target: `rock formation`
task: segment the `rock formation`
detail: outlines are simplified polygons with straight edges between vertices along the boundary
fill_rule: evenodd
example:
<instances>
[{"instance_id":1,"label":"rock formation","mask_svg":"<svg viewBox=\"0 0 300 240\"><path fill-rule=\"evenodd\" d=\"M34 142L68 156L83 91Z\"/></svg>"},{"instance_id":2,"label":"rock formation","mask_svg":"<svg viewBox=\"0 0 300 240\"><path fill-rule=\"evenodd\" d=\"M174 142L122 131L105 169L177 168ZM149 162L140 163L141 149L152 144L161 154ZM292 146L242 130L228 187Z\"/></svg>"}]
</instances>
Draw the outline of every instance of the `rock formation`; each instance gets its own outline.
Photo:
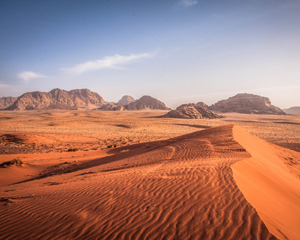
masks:
<instances>
[{"instance_id":1,"label":"rock formation","mask_svg":"<svg viewBox=\"0 0 300 240\"><path fill-rule=\"evenodd\" d=\"M99 108L98 109L98 110L109 111L120 111L124 110L124 107L122 105L118 104L111 103L107 103L105 104Z\"/></svg>"},{"instance_id":2,"label":"rock formation","mask_svg":"<svg viewBox=\"0 0 300 240\"><path fill-rule=\"evenodd\" d=\"M228 98L227 100L222 100L213 105L209 107L209 110L226 113L224 112L233 112L249 114L270 114L285 115L285 112L283 111L279 108L272 105L271 104L271 100L270 102L269 98L263 97L257 95L249 94L237 94L236 96Z\"/></svg>"},{"instance_id":3,"label":"rock formation","mask_svg":"<svg viewBox=\"0 0 300 240\"><path fill-rule=\"evenodd\" d=\"M1 97L0 100L0 109L4 109L10 107L17 99L17 97L13 97L9 96L11 97Z\"/></svg>"},{"instance_id":4,"label":"rock formation","mask_svg":"<svg viewBox=\"0 0 300 240\"><path fill-rule=\"evenodd\" d=\"M207 110L209 106L203 102L199 102L195 104L198 105L196 106L207 108Z\"/></svg>"},{"instance_id":5,"label":"rock formation","mask_svg":"<svg viewBox=\"0 0 300 240\"><path fill-rule=\"evenodd\" d=\"M200 119L207 118L209 119L220 118L222 117L212 112L206 108L202 107L197 104L184 104L180 106L175 110L173 110L169 112L165 115L162 117L169 118L175 118L194 119Z\"/></svg>"},{"instance_id":6,"label":"rock formation","mask_svg":"<svg viewBox=\"0 0 300 240\"><path fill-rule=\"evenodd\" d=\"M288 114L300 114L300 106L295 106L297 107L292 107L287 109L283 109L284 112Z\"/></svg>"},{"instance_id":7,"label":"rock formation","mask_svg":"<svg viewBox=\"0 0 300 240\"><path fill-rule=\"evenodd\" d=\"M124 106L129 104L130 104L130 103L135 101L136 100L132 97L128 95L126 95L124 96L116 103Z\"/></svg>"},{"instance_id":8,"label":"rock formation","mask_svg":"<svg viewBox=\"0 0 300 240\"><path fill-rule=\"evenodd\" d=\"M150 96L144 96L139 99L126 105L125 108L129 110L137 110L148 109L155 110L153 109L164 110L169 110L169 108L162 102Z\"/></svg>"},{"instance_id":9,"label":"rock formation","mask_svg":"<svg viewBox=\"0 0 300 240\"><path fill-rule=\"evenodd\" d=\"M10 107L6 108L6 110L16 110L53 109L92 109L101 107L105 102L101 96L97 93L91 91L87 89L79 89L68 91L63 90L59 89L54 89L48 93L44 92L28 92L19 97Z\"/></svg>"}]
</instances>

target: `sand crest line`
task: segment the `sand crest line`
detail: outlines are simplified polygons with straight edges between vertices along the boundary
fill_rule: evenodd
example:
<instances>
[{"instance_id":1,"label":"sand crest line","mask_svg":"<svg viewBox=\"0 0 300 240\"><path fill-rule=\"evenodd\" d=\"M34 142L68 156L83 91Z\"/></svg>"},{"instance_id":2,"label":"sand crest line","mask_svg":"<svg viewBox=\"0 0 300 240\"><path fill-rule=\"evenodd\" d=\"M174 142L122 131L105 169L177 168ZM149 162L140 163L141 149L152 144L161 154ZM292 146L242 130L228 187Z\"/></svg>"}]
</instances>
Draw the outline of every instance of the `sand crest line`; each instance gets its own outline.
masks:
<instances>
[{"instance_id":1,"label":"sand crest line","mask_svg":"<svg viewBox=\"0 0 300 240\"><path fill-rule=\"evenodd\" d=\"M255 208L261 218L272 233L277 237L281 239L297 239L300 235L299 223L300 221L300 178L291 173L286 164L282 161L282 157L280 151L276 149L270 144L263 140L251 135L240 128L235 126L233 129L233 137L251 154L250 158L237 162L231 166L234 178L242 192L251 205Z\"/></svg>"}]
</instances>

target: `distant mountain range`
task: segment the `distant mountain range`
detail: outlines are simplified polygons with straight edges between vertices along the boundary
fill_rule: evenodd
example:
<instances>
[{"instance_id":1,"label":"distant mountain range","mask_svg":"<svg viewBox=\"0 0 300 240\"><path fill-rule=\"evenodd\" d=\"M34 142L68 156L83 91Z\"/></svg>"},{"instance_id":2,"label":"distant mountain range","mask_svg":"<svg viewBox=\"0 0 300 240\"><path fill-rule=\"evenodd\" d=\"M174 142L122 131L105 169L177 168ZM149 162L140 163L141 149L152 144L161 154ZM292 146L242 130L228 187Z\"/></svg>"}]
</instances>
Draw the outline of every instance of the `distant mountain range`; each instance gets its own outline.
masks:
<instances>
[{"instance_id":1,"label":"distant mountain range","mask_svg":"<svg viewBox=\"0 0 300 240\"><path fill-rule=\"evenodd\" d=\"M17 98L11 97L4 97L0 98L0 109L5 110L32 110L63 109L67 110L84 109L95 109L109 111L118 111L126 109L129 110L155 109L166 110L170 110L164 103L152 97L148 96L144 96L137 100L130 96L126 95L121 98L118 103L106 103L102 97L98 93L90 91L89 89L77 89L69 91L64 90L56 88L49 92L42 92L38 91L32 92L28 92L24 94Z\"/></svg>"},{"instance_id":2,"label":"distant mountain range","mask_svg":"<svg viewBox=\"0 0 300 240\"><path fill-rule=\"evenodd\" d=\"M285 115L286 113L279 108L271 105L271 101L267 98L256 95L250 94L238 94L225 100L218 101L216 104L209 106L202 102L195 104L184 104L180 106L175 110L171 111L162 117L175 118L182 118L193 119L210 118L208 119L216 118L220 118L221 116L215 113L221 113L234 112L248 114L266 114Z\"/></svg>"},{"instance_id":3,"label":"distant mountain range","mask_svg":"<svg viewBox=\"0 0 300 240\"><path fill-rule=\"evenodd\" d=\"M63 90L57 88L49 92L28 92L17 98L11 97L4 97L0 98L0 109L5 110L26 110L61 109L71 110L76 109L95 109L107 111L136 110L148 109L153 110L157 109L164 110L171 110L164 103L150 96L144 96L137 100L130 96L126 95L121 98L117 103L111 103L105 102L103 98L97 93L93 92L88 89L77 89L69 91ZM257 95L244 93L245 94L238 94L225 100L219 101L213 105L209 106L202 102L198 102L197 104L185 104L180 106L171 113L165 116L171 117L186 118L219 117L213 113L212 112L222 113L231 112L250 114L270 114L283 115L287 113L290 114L300 114L300 107L295 107L283 110L275 106L271 105L270 99L266 97L262 97Z\"/></svg>"},{"instance_id":4,"label":"distant mountain range","mask_svg":"<svg viewBox=\"0 0 300 240\"><path fill-rule=\"evenodd\" d=\"M287 109L283 109L284 112L288 114L300 114L300 106L294 106L296 107L292 107Z\"/></svg>"}]
</instances>

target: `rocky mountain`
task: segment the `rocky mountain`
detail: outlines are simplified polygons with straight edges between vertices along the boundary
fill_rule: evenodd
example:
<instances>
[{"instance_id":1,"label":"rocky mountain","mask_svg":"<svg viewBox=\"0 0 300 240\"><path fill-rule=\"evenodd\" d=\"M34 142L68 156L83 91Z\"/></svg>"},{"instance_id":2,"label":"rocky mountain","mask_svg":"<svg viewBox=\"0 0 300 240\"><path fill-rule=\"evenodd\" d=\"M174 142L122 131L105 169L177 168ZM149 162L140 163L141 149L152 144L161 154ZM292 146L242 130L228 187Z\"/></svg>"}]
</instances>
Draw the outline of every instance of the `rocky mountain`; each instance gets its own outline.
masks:
<instances>
[{"instance_id":1,"label":"rocky mountain","mask_svg":"<svg viewBox=\"0 0 300 240\"><path fill-rule=\"evenodd\" d=\"M105 104L99 108L98 109L98 110L109 111L121 111L125 109L122 105L118 104L111 103L107 103Z\"/></svg>"},{"instance_id":2,"label":"rocky mountain","mask_svg":"<svg viewBox=\"0 0 300 240\"><path fill-rule=\"evenodd\" d=\"M162 102L150 96L144 96L139 99L126 105L125 108L129 110L137 110L148 109L155 110L153 109L164 110L169 110L169 108Z\"/></svg>"},{"instance_id":3,"label":"rocky mountain","mask_svg":"<svg viewBox=\"0 0 300 240\"><path fill-rule=\"evenodd\" d=\"M287 109L283 109L284 112L288 114L300 114L300 106L295 106L297 107L292 107Z\"/></svg>"},{"instance_id":4,"label":"rocky mountain","mask_svg":"<svg viewBox=\"0 0 300 240\"><path fill-rule=\"evenodd\" d=\"M105 102L101 96L97 93L93 92L88 89L79 89L68 91L63 90L59 89L54 89L49 92L38 92L40 91L32 92L28 92L19 97L10 107L6 108L6 110L23 110L46 109L92 109L101 107Z\"/></svg>"},{"instance_id":5,"label":"rocky mountain","mask_svg":"<svg viewBox=\"0 0 300 240\"><path fill-rule=\"evenodd\" d=\"M13 104L17 99L17 97L13 97L9 96L11 97L1 97L0 100L0 109L4 109L7 108Z\"/></svg>"},{"instance_id":6,"label":"rocky mountain","mask_svg":"<svg viewBox=\"0 0 300 240\"><path fill-rule=\"evenodd\" d=\"M285 112L283 111L279 108L272 105L271 104L271 100L270 102L269 98L258 96L259 95L248 94L244 93L246 94L238 94L235 96L231 97L226 100L222 100L214 104L209 107L209 110L214 111L226 113L224 112L233 112L251 114L270 114L285 115Z\"/></svg>"},{"instance_id":7,"label":"rocky mountain","mask_svg":"<svg viewBox=\"0 0 300 240\"><path fill-rule=\"evenodd\" d=\"M202 107L197 104L184 104L180 106L175 110L172 110L162 117L169 118L175 118L194 119L200 119L207 118L209 119L220 118L222 117L216 114L204 107Z\"/></svg>"},{"instance_id":8,"label":"rocky mountain","mask_svg":"<svg viewBox=\"0 0 300 240\"><path fill-rule=\"evenodd\" d=\"M116 103L124 106L129 104L130 104L130 103L135 101L136 100L132 97L128 95L126 95L124 96Z\"/></svg>"},{"instance_id":9,"label":"rocky mountain","mask_svg":"<svg viewBox=\"0 0 300 240\"><path fill-rule=\"evenodd\" d=\"M199 102L195 104L198 105L196 106L207 108L207 110L209 106L203 102Z\"/></svg>"}]
</instances>

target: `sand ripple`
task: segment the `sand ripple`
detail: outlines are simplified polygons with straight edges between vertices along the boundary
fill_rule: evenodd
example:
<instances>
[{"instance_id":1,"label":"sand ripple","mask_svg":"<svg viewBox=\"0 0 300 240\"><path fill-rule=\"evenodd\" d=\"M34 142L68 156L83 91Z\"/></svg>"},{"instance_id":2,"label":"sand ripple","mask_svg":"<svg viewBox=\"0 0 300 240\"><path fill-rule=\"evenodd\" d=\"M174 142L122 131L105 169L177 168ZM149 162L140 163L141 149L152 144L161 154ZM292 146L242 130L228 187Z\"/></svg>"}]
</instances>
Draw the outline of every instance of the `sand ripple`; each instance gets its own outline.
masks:
<instances>
[{"instance_id":1,"label":"sand ripple","mask_svg":"<svg viewBox=\"0 0 300 240\"><path fill-rule=\"evenodd\" d=\"M244 150L234 139L232 135L232 124L222 127L209 129L169 140L141 145L124 153L117 154L113 162L106 161L101 165L101 159L89 165L80 166L72 172L18 184L13 186L16 191L1 193L3 197L12 201L0 201L0 238L5 239L223 239L276 239L268 230L254 209L246 200L234 181L230 165L242 159L249 157L249 153ZM27 198L16 198L26 194ZM11 185L2 189L12 189Z\"/></svg>"}]
</instances>

